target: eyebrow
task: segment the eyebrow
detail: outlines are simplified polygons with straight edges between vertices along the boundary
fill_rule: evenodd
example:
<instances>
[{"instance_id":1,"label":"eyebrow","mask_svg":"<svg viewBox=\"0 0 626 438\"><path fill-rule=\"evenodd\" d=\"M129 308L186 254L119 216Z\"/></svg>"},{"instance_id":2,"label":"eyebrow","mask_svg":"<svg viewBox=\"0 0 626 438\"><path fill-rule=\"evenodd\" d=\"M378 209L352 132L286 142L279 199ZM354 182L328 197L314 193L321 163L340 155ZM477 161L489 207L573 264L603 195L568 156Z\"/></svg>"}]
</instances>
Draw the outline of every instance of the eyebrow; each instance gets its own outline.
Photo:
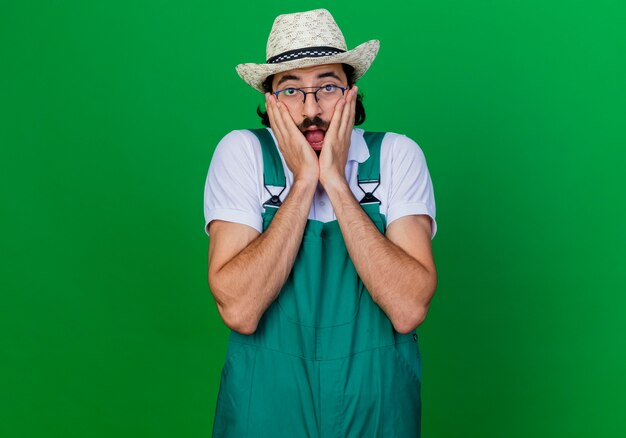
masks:
<instances>
[{"instance_id":1,"label":"eyebrow","mask_svg":"<svg viewBox=\"0 0 626 438\"><path fill-rule=\"evenodd\" d=\"M317 79L320 79L330 77L335 78L340 81L341 81L341 79L338 75L331 71L327 71L329 72L320 73L317 77ZM284 76L278 81L277 85L277 88L280 84L289 80L300 80L301 78L297 76L289 74Z\"/></svg>"},{"instance_id":2,"label":"eyebrow","mask_svg":"<svg viewBox=\"0 0 626 438\"><path fill-rule=\"evenodd\" d=\"M289 80L300 80L300 78L294 75L286 75L282 77L281 78L278 82L277 85L278 86L282 83Z\"/></svg>"},{"instance_id":3,"label":"eyebrow","mask_svg":"<svg viewBox=\"0 0 626 438\"><path fill-rule=\"evenodd\" d=\"M317 76L318 79L329 77L331 77L335 78L340 81L341 81L341 79L338 75L331 71L323 73L322 73Z\"/></svg>"}]
</instances>

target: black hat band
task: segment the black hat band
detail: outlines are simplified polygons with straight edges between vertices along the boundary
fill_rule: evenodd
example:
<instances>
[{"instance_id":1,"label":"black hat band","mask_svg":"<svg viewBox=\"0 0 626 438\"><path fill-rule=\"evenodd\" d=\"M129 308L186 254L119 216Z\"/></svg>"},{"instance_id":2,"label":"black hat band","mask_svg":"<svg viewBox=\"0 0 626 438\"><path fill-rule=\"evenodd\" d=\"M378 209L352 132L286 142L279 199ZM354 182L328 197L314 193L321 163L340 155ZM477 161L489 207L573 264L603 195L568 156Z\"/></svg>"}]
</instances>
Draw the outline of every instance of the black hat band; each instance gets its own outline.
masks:
<instances>
[{"instance_id":1,"label":"black hat band","mask_svg":"<svg viewBox=\"0 0 626 438\"><path fill-rule=\"evenodd\" d=\"M346 52L346 51L332 47L320 46L318 47L311 47L284 52L268 59L266 63L271 64L294 60L302 58L313 58L333 55Z\"/></svg>"}]
</instances>

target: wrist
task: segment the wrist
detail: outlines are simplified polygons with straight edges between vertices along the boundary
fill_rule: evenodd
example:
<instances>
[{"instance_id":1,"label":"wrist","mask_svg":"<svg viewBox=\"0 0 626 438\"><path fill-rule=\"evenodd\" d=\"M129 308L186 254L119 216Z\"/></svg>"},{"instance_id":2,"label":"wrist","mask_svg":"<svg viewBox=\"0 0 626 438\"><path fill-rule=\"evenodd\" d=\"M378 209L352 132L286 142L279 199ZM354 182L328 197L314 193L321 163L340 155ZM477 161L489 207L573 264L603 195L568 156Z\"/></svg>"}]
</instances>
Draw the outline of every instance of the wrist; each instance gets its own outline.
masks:
<instances>
[{"instance_id":1,"label":"wrist","mask_svg":"<svg viewBox=\"0 0 626 438\"><path fill-rule=\"evenodd\" d=\"M295 188L306 191L306 192L311 191L315 191L318 184L318 180L317 176L313 175L303 175L294 175L294 181L292 191L294 187Z\"/></svg>"},{"instance_id":2,"label":"wrist","mask_svg":"<svg viewBox=\"0 0 626 438\"><path fill-rule=\"evenodd\" d=\"M350 191L348 183L344 175L340 175L339 173L326 174L325 178L320 175L320 182L323 186L327 193L333 192Z\"/></svg>"}]
</instances>

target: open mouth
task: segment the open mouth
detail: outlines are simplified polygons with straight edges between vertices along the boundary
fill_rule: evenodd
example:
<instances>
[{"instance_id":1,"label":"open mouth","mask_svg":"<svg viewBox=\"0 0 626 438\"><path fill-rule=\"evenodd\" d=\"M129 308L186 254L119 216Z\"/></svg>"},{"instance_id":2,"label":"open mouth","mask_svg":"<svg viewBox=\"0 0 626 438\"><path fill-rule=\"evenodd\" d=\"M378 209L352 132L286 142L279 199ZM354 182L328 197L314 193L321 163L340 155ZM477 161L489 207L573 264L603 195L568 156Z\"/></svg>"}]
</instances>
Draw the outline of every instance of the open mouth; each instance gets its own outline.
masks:
<instances>
[{"instance_id":1,"label":"open mouth","mask_svg":"<svg viewBox=\"0 0 626 438\"><path fill-rule=\"evenodd\" d=\"M303 133L305 137L313 149L317 151L321 150L323 142L325 135L325 131L318 129L313 130L308 130Z\"/></svg>"}]
</instances>

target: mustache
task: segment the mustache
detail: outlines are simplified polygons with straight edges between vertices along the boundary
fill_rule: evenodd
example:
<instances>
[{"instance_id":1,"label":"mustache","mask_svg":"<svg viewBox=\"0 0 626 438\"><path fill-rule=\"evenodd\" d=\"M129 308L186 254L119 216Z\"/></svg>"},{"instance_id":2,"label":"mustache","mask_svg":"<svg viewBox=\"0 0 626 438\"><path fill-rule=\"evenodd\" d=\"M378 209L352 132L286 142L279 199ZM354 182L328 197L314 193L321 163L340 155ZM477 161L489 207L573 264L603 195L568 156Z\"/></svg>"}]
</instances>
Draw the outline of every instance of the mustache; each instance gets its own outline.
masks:
<instances>
[{"instance_id":1,"label":"mustache","mask_svg":"<svg viewBox=\"0 0 626 438\"><path fill-rule=\"evenodd\" d=\"M313 118L312 119L307 117L298 126L299 130L304 130L310 127L314 126L324 130L327 130L330 124L330 123L325 121L319 117L317 116Z\"/></svg>"}]
</instances>

